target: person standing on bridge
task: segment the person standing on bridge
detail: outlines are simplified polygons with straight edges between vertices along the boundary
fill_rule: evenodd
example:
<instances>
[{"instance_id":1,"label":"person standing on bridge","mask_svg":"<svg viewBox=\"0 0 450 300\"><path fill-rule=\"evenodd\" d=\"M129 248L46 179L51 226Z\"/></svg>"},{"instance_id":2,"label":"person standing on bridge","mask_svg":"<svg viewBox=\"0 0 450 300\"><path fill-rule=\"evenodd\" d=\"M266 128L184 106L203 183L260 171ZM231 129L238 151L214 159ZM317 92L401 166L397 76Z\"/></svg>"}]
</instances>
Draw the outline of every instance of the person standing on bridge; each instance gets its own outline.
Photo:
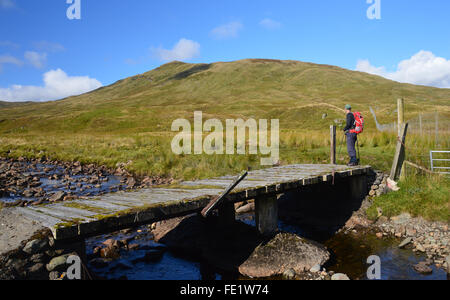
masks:
<instances>
[{"instance_id":1,"label":"person standing on bridge","mask_svg":"<svg viewBox=\"0 0 450 300\"><path fill-rule=\"evenodd\" d=\"M353 113L352 114L352 109L351 105L347 104L345 107L346 117L346 125L344 129L343 129L345 133L347 142L347 147L349 158L350 156L349 166L354 166L358 165L357 153L356 150L355 145L357 141L357 133L354 132L355 126L355 117Z\"/></svg>"}]
</instances>

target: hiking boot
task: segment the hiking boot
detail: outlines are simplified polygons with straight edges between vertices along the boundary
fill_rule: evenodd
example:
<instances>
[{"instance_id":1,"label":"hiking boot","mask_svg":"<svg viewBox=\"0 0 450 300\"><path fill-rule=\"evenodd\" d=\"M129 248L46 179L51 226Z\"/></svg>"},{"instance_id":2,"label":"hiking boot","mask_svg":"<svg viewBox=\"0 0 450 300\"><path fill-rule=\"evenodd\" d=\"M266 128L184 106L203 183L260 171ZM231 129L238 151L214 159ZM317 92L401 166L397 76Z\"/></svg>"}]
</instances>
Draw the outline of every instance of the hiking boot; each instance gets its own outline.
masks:
<instances>
[{"instance_id":1,"label":"hiking boot","mask_svg":"<svg viewBox=\"0 0 450 300\"><path fill-rule=\"evenodd\" d=\"M358 164L358 159L355 157L351 157L350 161L348 165L349 166L357 166Z\"/></svg>"}]
</instances>

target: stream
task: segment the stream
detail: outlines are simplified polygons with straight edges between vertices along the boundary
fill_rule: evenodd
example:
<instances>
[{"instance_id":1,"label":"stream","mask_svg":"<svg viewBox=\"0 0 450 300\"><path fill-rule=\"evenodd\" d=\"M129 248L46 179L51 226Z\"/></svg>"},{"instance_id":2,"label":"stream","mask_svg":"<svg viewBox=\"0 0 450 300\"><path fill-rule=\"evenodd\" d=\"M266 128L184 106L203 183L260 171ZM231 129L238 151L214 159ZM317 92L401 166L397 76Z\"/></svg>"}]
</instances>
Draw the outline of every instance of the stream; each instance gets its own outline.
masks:
<instances>
[{"instance_id":1,"label":"stream","mask_svg":"<svg viewBox=\"0 0 450 300\"><path fill-rule=\"evenodd\" d=\"M88 255L92 253L93 249L107 239L133 239L129 244L138 243L140 248L134 251L121 251L121 257L103 266L97 266L89 265L90 269L97 275L105 279L152 280L219 280L238 279L242 280L249 279L242 276L221 271L194 257L190 257L167 249L163 245L155 243L148 227L144 226L139 229L126 234L121 233L100 236L87 240L87 247ZM279 226L282 231L304 235L325 245L331 253L331 259L324 267L329 271L347 274L351 279L360 280L367 280L366 272L369 265L365 262L370 255L378 255L381 260L381 280L446 280L447 276L445 271L432 266L433 273L429 275L423 275L416 272L412 267L427 257L415 254L412 250L398 249L399 240L393 238L377 239L374 233L369 231L353 232L341 232L324 241L320 234L308 232L294 225L290 225L280 222ZM236 216L241 221L254 226L253 216L249 214ZM142 261L142 257L150 250L157 254L150 260ZM276 280L281 278L268 278Z\"/></svg>"},{"instance_id":2,"label":"stream","mask_svg":"<svg viewBox=\"0 0 450 300\"><path fill-rule=\"evenodd\" d=\"M100 278L109 279L148 280L156 279L171 280L194 280L249 279L236 274L231 274L215 268L197 257L188 256L168 249L163 245L155 243L148 226L143 226L138 229L94 237L86 241L87 256L94 257L93 250L108 239L129 241L129 246L135 245L135 250L129 251L121 249L119 258L106 263L93 264L91 259L88 267ZM376 255L381 258L381 279L388 280L447 280L447 275L445 271L432 266L433 272L429 275L421 275L413 269L414 265L426 259L424 255L417 254L411 250L398 248L399 239L389 238L378 239L371 230L333 233L339 228L334 228L320 231L303 228L299 225L286 224L280 220L279 225L280 230L297 234L325 245L331 254L331 259L324 267L329 271L346 274L352 279L366 280L367 267L366 261L369 256ZM24 202L29 203L49 198L56 193L77 197L91 196L126 189L124 177L115 176L100 168L67 165L61 166L37 162L31 164L25 161L20 162L3 159L0 162L0 169L6 176L0 176L0 201L4 203ZM237 215L237 219L251 226L256 226L252 214Z\"/></svg>"}]
</instances>

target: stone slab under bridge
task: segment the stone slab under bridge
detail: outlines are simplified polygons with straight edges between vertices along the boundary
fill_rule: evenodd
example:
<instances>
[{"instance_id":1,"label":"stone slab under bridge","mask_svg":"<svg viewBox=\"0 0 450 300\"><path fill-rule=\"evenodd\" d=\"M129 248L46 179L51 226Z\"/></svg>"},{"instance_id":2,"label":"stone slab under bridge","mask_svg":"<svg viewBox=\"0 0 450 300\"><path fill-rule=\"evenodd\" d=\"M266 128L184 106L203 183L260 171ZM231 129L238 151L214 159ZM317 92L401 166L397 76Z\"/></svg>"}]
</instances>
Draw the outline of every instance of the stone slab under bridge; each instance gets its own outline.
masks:
<instances>
[{"instance_id":1,"label":"stone slab under bridge","mask_svg":"<svg viewBox=\"0 0 450 300\"><path fill-rule=\"evenodd\" d=\"M136 191L111 193L102 196L35 206L13 208L15 213L51 230L56 240L82 239L88 237L146 224L199 212L205 207L212 198L218 196L234 180L236 176L225 176L216 178L192 181L186 181L173 185L160 186ZM356 197L363 196L365 185L363 180L371 169L369 166L362 166L352 167L336 165L298 164L251 171L246 178L227 196L219 209L219 215L223 216L224 223L228 219L235 219L233 203L254 199L256 203L256 216L257 228L261 234L273 234L277 229L277 195L306 186L327 182L332 183L343 178L349 180L351 193Z\"/></svg>"}]
</instances>

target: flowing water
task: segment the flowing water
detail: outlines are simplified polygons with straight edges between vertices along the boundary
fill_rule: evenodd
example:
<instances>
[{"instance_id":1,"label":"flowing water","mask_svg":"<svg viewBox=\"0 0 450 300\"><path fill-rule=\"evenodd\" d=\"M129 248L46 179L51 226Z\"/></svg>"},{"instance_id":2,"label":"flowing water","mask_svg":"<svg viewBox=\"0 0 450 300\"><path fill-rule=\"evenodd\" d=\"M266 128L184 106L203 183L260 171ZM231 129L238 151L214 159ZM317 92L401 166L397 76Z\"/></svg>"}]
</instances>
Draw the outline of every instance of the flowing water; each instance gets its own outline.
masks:
<instances>
[{"instance_id":1,"label":"flowing water","mask_svg":"<svg viewBox=\"0 0 450 300\"><path fill-rule=\"evenodd\" d=\"M402 250L397 247L400 241L395 239L377 239L373 232L341 233L330 235L330 231L316 231L295 225L290 225L280 222L279 226L282 231L295 233L323 244L328 248L331 254L331 259L325 266L327 270L346 274L353 279L366 279L367 266L366 261L369 256L376 255L381 258L381 278L386 279L444 280L448 277L444 271L433 266L433 273L429 275L422 275L413 270L413 266L426 258L416 254L410 250ZM153 241L153 236L145 226L136 231L126 234L104 235L87 240L87 253L92 255L92 250L108 238L112 238L117 240L130 239L130 244L139 244L139 249L134 251L121 250L120 258L112 261L105 266L88 265L99 277L110 279L182 279L186 280L213 279L245 279L236 274L232 274L218 270L204 262L200 258L187 256L169 250ZM47 193L62 191L81 196L95 195L118 190L124 188L120 177L105 175L97 186L88 183L91 176L82 174L77 175L71 174L64 167L42 164L33 165L22 165L25 176L39 177L41 188ZM238 216L239 220L250 225L255 226L251 213ZM4 202L13 202L24 197L19 195L10 194L0 198ZM67 180L62 179L69 173L78 185L67 185ZM58 179L48 179L56 174Z\"/></svg>"},{"instance_id":2,"label":"flowing water","mask_svg":"<svg viewBox=\"0 0 450 300\"><path fill-rule=\"evenodd\" d=\"M125 184L121 182L122 178L121 177L108 174L103 175L96 183L92 183L89 181L93 178L93 174L91 175L81 173L76 175L74 174L68 169L62 166L46 164L31 164L28 162L21 162L19 167L24 177L35 177L39 178L39 183L36 188L42 188L43 194L48 196L60 191L79 197L100 195L105 193L117 191L126 188ZM25 197L19 193L24 191L19 188L17 193L11 192L0 196L0 202L9 203L13 203L19 200L24 200L30 202L38 200L36 197ZM65 176L70 176L70 180L66 179Z\"/></svg>"},{"instance_id":3,"label":"flowing water","mask_svg":"<svg viewBox=\"0 0 450 300\"><path fill-rule=\"evenodd\" d=\"M140 233L134 232L127 234L108 235L92 238L87 241L88 254L105 239L111 238L119 240L136 237L131 243L138 243L141 247L135 251L122 251L120 258L111 262L108 266L101 268L96 268L90 265L95 274L103 278L110 279L146 280L159 279L177 280L246 279L236 274L232 274L218 270L195 257L187 257L167 249L162 245L155 243L152 236L147 227L141 227ZM374 232L345 233L341 232L325 240L318 233L316 239L327 247L331 254L331 259L325 266L327 270L346 274L352 279L367 280L366 272L369 266L366 262L369 256L376 255L381 258L381 280L447 280L446 272L433 266L433 273L429 275L424 275L417 273L412 266L427 258L416 254L413 251L398 249L399 240L393 239L376 239ZM281 230L311 237L311 233L305 234L305 230L299 227L279 222ZM148 251L159 251L161 255L156 257L154 261L141 261ZM237 218L246 223L255 225L251 215L242 215Z\"/></svg>"}]
</instances>

